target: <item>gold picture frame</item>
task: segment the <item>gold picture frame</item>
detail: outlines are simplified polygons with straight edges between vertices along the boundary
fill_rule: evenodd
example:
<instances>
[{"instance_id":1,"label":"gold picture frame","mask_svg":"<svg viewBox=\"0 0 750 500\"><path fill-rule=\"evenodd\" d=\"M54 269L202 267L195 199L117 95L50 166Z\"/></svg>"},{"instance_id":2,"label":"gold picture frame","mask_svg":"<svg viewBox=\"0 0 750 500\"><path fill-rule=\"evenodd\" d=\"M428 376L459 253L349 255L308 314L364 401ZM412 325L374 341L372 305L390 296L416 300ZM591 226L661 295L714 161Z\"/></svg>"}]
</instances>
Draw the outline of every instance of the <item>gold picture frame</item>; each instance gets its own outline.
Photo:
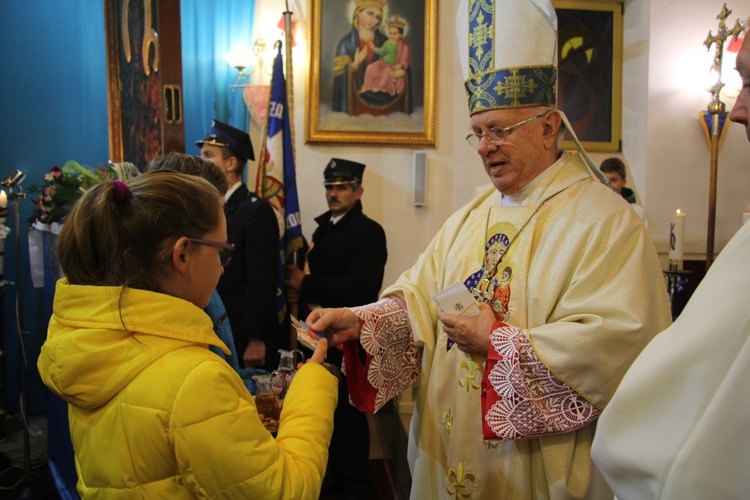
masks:
<instances>
[{"instance_id":1,"label":"gold picture frame","mask_svg":"<svg viewBox=\"0 0 750 500\"><path fill-rule=\"evenodd\" d=\"M412 0L406 3L387 0L311 0L309 4L310 24L306 94L305 143L310 144L347 144L434 147L436 142L437 14L437 0ZM386 44L389 29L403 27L400 42L391 42L390 54ZM373 42L372 47L363 45L368 33ZM376 55L373 49L383 52L382 58Z\"/></svg>"},{"instance_id":2,"label":"gold picture frame","mask_svg":"<svg viewBox=\"0 0 750 500\"><path fill-rule=\"evenodd\" d=\"M558 105L565 113L583 147L590 152L615 152L621 150L623 24L622 3L578 0L553 0L558 20ZM566 132L561 145L566 149L575 149L575 144Z\"/></svg>"}]
</instances>

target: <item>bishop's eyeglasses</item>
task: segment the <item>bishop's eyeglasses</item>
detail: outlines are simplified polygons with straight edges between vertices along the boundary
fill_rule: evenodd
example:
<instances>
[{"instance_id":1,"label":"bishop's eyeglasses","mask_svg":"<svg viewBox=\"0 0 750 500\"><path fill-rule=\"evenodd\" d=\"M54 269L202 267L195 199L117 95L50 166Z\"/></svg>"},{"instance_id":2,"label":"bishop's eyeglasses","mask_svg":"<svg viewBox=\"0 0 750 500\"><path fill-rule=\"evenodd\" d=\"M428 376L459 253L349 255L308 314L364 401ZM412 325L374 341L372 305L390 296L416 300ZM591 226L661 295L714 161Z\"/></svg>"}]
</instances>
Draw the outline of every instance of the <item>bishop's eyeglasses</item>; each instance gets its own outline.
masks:
<instances>
[{"instance_id":1,"label":"bishop's eyeglasses","mask_svg":"<svg viewBox=\"0 0 750 500\"><path fill-rule=\"evenodd\" d=\"M466 136L466 141L472 148L477 149L483 138L492 144L506 138L516 129L523 125L539 118L550 112L550 110L545 111L517 123L506 127L490 127L487 129L487 133L471 133Z\"/></svg>"}]
</instances>

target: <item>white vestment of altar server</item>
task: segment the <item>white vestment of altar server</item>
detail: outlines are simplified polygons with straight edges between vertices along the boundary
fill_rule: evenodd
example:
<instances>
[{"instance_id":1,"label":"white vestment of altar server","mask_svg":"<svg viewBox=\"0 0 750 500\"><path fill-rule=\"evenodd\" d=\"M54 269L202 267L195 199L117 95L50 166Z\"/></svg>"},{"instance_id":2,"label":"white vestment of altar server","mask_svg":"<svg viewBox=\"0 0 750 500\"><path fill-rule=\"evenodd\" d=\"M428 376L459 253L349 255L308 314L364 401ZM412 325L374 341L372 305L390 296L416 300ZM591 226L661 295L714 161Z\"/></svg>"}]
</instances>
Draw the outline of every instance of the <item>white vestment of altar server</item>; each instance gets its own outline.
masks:
<instances>
[{"instance_id":1,"label":"white vestment of altar server","mask_svg":"<svg viewBox=\"0 0 750 500\"><path fill-rule=\"evenodd\" d=\"M639 356L628 371L610 404L601 416L593 449L593 457L619 499L744 499L750 496L750 342L750 224L745 224L719 255L674 324L656 337Z\"/></svg>"},{"instance_id":2,"label":"white vestment of altar server","mask_svg":"<svg viewBox=\"0 0 750 500\"><path fill-rule=\"evenodd\" d=\"M577 153L566 153L538 178L520 207L497 206L500 194L494 189L483 194L451 216L415 264L383 296L401 296L405 300L412 336L406 343L387 334L403 327L404 322L379 315L378 304L355 309L365 322L377 322L375 335L364 327L359 341L368 354L367 380L377 391L375 410L413 381L415 369L407 361L420 362L415 350L421 349L421 381L411 427L408 456L412 473L412 499L463 498L480 499L587 498L591 477L590 447L594 431L592 424L573 431L523 440L485 441L482 436L481 382L485 358L466 355L454 345L448 348L448 338L439 323L434 295L457 282L464 282L483 268L485 242L498 237L511 239L528 220L528 224L508 249L501 267L513 267L507 324L523 329L536 355L551 372L598 409L604 409L631 362L654 335L671 322L667 296L656 251L648 233L635 212L610 189L594 178ZM489 211L490 215L486 241L484 236ZM536 380L526 379L520 383L535 384Z\"/></svg>"}]
</instances>

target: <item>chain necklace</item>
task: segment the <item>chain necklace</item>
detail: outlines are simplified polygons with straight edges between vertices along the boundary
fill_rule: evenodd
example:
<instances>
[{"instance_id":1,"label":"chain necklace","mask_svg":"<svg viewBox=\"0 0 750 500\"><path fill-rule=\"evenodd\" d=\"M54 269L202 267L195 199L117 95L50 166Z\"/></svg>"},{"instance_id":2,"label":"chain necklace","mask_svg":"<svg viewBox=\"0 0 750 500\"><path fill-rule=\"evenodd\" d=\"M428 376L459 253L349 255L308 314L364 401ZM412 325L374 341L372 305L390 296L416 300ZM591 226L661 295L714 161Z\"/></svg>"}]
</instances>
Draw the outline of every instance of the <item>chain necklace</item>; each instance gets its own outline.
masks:
<instances>
[{"instance_id":1,"label":"chain necklace","mask_svg":"<svg viewBox=\"0 0 750 500\"><path fill-rule=\"evenodd\" d=\"M545 198L532 213L501 252L500 257L495 264L491 268L487 268L489 249L487 246L489 225L492 206L489 207L486 222L483 242L484 246L484 252L482 264L482 278L477 282L477 286L471 289L472 296L477 300L494 306L494 289L491 288L492 281L498 269L509 249L529 223L549 198Z\"/></svg>"}]
</instances>

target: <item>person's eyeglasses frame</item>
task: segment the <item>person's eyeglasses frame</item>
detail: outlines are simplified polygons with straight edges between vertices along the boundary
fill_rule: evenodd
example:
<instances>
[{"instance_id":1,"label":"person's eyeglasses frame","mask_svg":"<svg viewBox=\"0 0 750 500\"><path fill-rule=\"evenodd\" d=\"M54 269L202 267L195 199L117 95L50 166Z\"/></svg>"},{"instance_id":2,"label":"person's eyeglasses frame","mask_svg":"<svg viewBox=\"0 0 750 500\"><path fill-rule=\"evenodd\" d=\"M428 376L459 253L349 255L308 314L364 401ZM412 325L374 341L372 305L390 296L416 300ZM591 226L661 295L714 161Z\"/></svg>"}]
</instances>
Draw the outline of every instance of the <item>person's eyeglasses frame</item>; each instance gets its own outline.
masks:
<instances>
[{"instance_id":1,"label":"person's eyeglasses frame","mask_svg":"<svg viewBox=\"0 0 750 500\"><path fill-rule=\"evenodd\" d=\"M222 267L226 267L230 262L235 248L234 244L209 240L192 238L188 238L188 241L195 244L210 246L221 249L221 251L219 255ZM172 250L171 248L162 258L163 261L168 261Z\"/></svg>"},{"instance_id":2,"label":"person's eyeglasses frame","mask_svg":"<svg viewBox=\"0 0 750 500\"><path fill-rule=\"evenodd\" d=\"M513 131L527 123L528 123L544 116L553 110L547 110L507 127L488 127L488 134L474 133L468 134L465 139L472 148L477 149L481 143L482 138L486 139L489 143L495 145L495 141L499 141L508 137Z\"/></svg>"},{"instance_id":3,"label":"person's eyeglasses frame","mask_svg":"<svg viewBox=\"0 0 750 500\"><path fill-rule=\"evenodd\" d=\"M201 245L212 246L221 249L220 256L221 266L226 267L230 262L236 245L230 243L201 239L188 238L189 242Z\"/></svg>"}]
</instances>

